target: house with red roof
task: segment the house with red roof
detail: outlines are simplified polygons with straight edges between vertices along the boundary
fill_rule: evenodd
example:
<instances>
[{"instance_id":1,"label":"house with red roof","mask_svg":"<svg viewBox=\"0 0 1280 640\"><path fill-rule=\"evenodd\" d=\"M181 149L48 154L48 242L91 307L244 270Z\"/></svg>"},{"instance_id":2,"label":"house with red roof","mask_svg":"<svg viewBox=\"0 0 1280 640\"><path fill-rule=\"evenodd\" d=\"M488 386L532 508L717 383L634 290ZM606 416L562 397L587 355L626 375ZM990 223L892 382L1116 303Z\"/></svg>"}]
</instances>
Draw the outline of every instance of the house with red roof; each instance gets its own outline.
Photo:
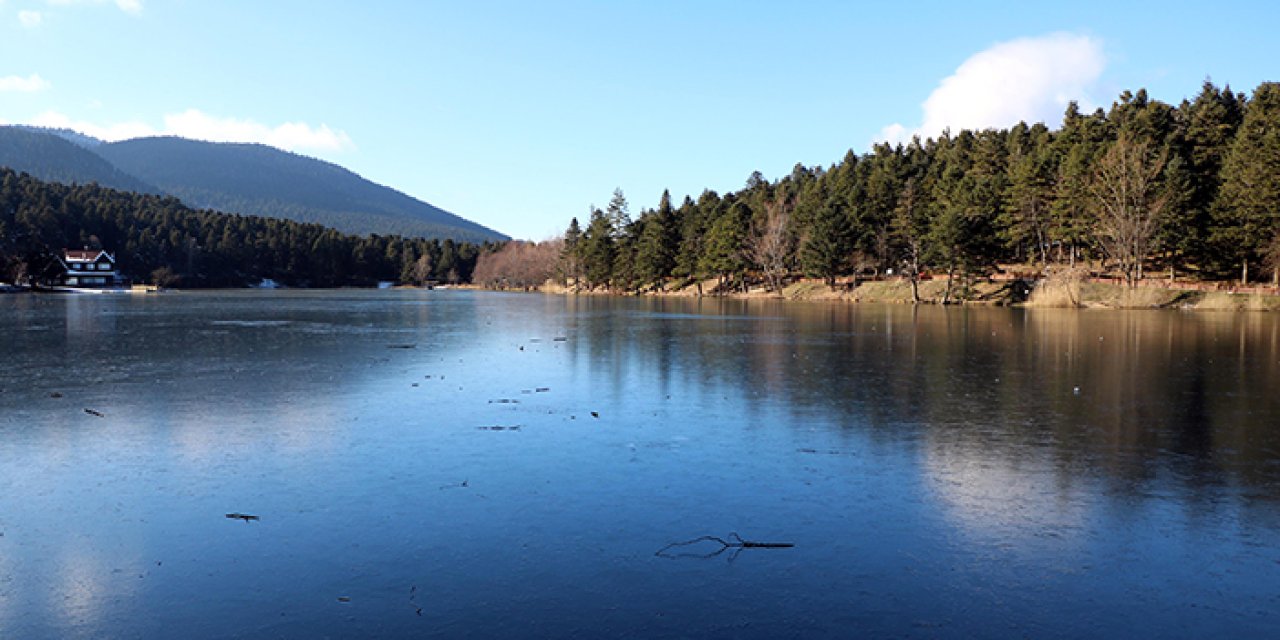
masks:
<instances>
[{"instance_id":1,"label":"house with red roof","mask_svg":"<svg viewBox=\"0 0 1280 640\"><path fill-rule=\"evenodd\" d=\"M65 272L60 279L62 285L70 287L91 288L115 287L119 280L114 256L103 250L73 250L67 249L59 259Z\"/></svg>"}]
</instances>

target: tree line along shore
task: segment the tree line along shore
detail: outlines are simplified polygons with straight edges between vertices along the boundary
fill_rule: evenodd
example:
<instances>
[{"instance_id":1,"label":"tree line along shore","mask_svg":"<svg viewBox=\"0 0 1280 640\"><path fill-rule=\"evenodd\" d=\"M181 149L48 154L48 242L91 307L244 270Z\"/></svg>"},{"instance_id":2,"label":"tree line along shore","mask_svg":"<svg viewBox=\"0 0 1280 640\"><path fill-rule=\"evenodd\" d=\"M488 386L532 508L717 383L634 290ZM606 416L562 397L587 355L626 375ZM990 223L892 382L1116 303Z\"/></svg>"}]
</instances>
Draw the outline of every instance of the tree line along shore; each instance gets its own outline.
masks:
<instances>
[{"instance_id":1,"label":"tree line along shore","mask_svg":"<svg viewBox=\"0 0 1280 640\"><path fill-rule=\"evenodd\" d=\"M756 171L742 189L722 195L710 190L675 204L668 192L634 218L620 189L603 209L591 206L584 225L574 217L562 238L542 243L510 243L480 257L475 276L479 285L501 288L562 287L575 292L734 294L756 292L785 297L849 297L866 282L895 282L906 294L884 283L867 291L865 296L947 303L990 299L993 284L1012 279L1055 288L1069 301L1144 306L1140 294L1102 294L1110 280L1129 290L1165 289L1195 292L1174 297L1207 299L1224 289L1264 294L1280 283L1280 83L1263 83L1249 96L1206 82L1196 96L1175 106L1150 98L1145 90L1124 93L1108 108L1086 114L1070 103L1060 130L1022 123L1007 129L964 130L898 145L881 143L862 156L851 151L831 167L796 166L790 174L770 182ZM825 284L825 294L810 286L797 288L805 278ZM1146 295L1160 307L1164 296ZM894 294L871 295L892 288Z\"/></svg>"},{"instance_id":2,"label":"tree line along shore","mask_svg":"<svg viewBox=\"0 0 1280 640\"><path fill-rule=\"evenodd\" d=\"M1123 93L1110 107L1085 114L1072 102L1059 129L1021 123L1008 129L964 130L895 145L881 143L862 156L851 151L830 167L796 166L790 174L772 181L755 171L742 188L722 195L710 190L675 203L668 192L633 218L627 198L617 189L605 208L590 207L584 224L574 217L562 237L544 242L463 242L395 236L353 236L316 224L191 209L172 197L117 191L98 186L49 183L0 167L0 282L35 282L54 267L61 248L105 248L116 254L121 273L138 282L187 287L239 287L270 280L289 286L323 287L450 283L488 287L619 294L732 295L922 302L1032 303L1053 306L1188 306L1227 296L1221 307L1240 308L1241 295L1264 295L1280 286L1280 83L1263 83L1249 96L1206 82L1196 96L1175 106L1151 99L1144 90ZM1244 308L1270 308L1266 300Z\"/></svg>"},{"instance_id":3,"label":"tree line along shore","mask_svg":"<svg viewBox=\"0 0 1280 640\"><path fill-rule=\"evenodd\" d=\"M57 275L62 248L106 249L116 256L119 271L130 280L170 287L243 287L269 280L287 286L310 287L372 286L384 281L415 285L470 282L479 254L496 249L497 245L380 235L360 236L345 234L322 225L188 208L174 197L113 190L95 184L74 185L46 182L0 167L0 282L38 284Z\"/></svg>"}]
</instances>

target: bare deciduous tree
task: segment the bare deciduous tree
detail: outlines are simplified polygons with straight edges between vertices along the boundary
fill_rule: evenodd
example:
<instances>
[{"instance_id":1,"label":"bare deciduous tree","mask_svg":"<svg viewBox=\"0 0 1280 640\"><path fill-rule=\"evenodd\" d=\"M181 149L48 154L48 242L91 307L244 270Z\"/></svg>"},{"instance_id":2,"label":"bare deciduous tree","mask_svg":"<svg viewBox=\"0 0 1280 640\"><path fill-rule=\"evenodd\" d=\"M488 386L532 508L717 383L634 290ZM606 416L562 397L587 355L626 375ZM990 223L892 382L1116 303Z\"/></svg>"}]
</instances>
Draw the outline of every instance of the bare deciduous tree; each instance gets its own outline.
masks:
<instances>
[{"instance_id":1,"label":"bare deciduous tree","mask_svg":"<svg viewBox=\"0 0 1280 640\"><path fill-rule=\"evenodd\" d=\"M781 292L783 280L789 270L790 261L793 255L794 238L791 233L790 222L793 203L782 194L778 194L774 199L766 203L764 218L753 224L745 245L748 260L760 269L765 278L770 291Z\"/></svg>"},{"instance_id":2,"label":"bare deciduous tree","mask_svg":"<svg viewBox=\"0 0 1280 640\"><path fill-rule=\"evenodd\" d=\"M412 278L414 283L420 286L424 285L431 280L433 268L432 262L429 254L424 253L416 260L412 269Z\"/></svg>"},{"instance_id":3,"label":"bare deciduous tree","mask_svg":"<svg viewBox=\"0 0 1280 640\"><path fill-rule=\"evenodd\" d=\"M1167 153L1163 151L1156 153L1147 144L1122 135L1099 160L1090 189L1091 194L1097 207L1097 238L1104 251L1116 262L1128 286L1134 287L1142 277L1143 262L1151 248L1167 200L1160 192L1160 177L1166 163Z\"/></svg>"},{"instance_id":4,"label":"bare deciduous tree","mask_svg":"<svg viewBox=\"0 0 1280 640\"><path fill-rule=\"evenodd\" d=\"M529 290L540 286L553 277L563 251L563 240L557 239L538 243L511 241L495 252L482 254L478 259L473 275L473 282L489 288L502 289L515 288Z\"/></svg>"}]
</instances>

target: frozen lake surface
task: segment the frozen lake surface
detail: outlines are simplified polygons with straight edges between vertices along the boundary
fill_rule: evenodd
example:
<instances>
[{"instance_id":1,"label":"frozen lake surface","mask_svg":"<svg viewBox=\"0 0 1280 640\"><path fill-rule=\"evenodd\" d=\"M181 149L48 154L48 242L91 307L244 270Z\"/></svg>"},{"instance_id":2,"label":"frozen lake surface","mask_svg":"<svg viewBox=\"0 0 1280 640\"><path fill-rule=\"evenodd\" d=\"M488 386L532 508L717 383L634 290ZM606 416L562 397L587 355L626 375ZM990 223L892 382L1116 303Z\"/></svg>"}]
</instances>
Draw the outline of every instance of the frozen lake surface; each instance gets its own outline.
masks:
<instances>
[{"instance_id":1,"label":"frozen lake surface","mask_svg":"<svg viewBox=\"0 0 1280 640\"><path fill-rule=\"evenodd\" d=\"M698 637L702 638L1269 637L1280 628L1280 318L1265 314L1027 310L542 296L453 291L246 291L127 296L2 296L0 307L0 638ZM783 549L724 548L712 541L657 552L669 543L733 532L751 541L794 543Z\"/></svg>"}]
</instances>

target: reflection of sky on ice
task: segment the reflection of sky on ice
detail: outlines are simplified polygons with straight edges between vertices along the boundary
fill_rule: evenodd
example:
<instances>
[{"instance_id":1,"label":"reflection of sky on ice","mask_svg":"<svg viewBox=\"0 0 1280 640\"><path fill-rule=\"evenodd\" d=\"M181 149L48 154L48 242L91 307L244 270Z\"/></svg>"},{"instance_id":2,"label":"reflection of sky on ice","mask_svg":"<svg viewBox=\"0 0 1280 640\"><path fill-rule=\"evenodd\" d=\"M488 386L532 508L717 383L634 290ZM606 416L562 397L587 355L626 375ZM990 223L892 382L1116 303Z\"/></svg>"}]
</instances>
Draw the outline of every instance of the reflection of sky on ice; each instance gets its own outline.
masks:
<instances>
[{"instance_id":1,"label":"reflection of sky on ice","mask_svg":"<svg viewBox=\"0 0 1280 640\"><path fill-rule=\"evenodd\" d=\"M52 585L48 593L50 610L61 612L64 621L62 627L71 631L74 637L91 637L96 631L108 599L109 589L119 588L119 584L106 585L106 575L110 573L96 554L86 553L81 549L64 547L53 563ZM111 597L124 597L129 594L116 592Z\"/></svg>"},{"instance_id":2,"label":"reflection of sky on ice","mask_svg":"<svg viewBox=\"0 0 1280 640\"><path fill-rule=\"evenodd\" d=\"M922 467L927 486L958 530L983 542L1017 544L1030 538L1049 536L1071 541L1089 517L1085 490L1070 486L1062 469L1031 456L1020 458L998 450L998 446L964 443L929 442L925 445Z\"/></svg>"}]
</instances>

